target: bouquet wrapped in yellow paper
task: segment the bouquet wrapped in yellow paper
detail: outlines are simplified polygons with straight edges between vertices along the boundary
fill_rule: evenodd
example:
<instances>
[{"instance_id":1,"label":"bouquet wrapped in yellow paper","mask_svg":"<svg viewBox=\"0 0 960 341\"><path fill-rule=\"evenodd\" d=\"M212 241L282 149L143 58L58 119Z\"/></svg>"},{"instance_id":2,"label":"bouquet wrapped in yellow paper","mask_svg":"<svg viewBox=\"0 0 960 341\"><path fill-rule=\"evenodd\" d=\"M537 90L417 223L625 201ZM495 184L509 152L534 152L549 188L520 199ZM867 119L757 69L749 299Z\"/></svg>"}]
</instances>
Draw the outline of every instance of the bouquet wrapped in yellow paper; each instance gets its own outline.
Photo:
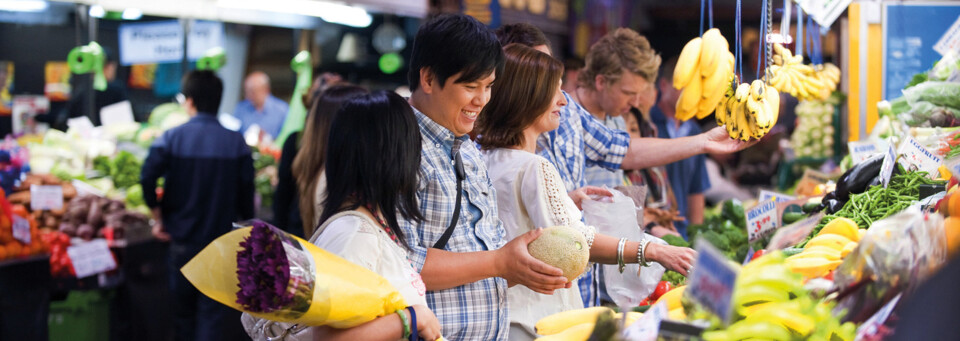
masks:
<instances>
[{"instance_id":1,"label":"bouquet wrapped in yellow paper","mask_svg":"<svg viewBox=\"0 0 960 341\"><path fill-rule=\"evenodd\" d=\"M232 231L213 241L181 269L185 277L203 294L221 303L259 318L275 321L314 326L328 325L337 328L350 328L394 312L407 306L402 296L386 279L371 271L328 252L304 240L260 221L255 221L251 226Z\"/></svg>"}]
</instances>

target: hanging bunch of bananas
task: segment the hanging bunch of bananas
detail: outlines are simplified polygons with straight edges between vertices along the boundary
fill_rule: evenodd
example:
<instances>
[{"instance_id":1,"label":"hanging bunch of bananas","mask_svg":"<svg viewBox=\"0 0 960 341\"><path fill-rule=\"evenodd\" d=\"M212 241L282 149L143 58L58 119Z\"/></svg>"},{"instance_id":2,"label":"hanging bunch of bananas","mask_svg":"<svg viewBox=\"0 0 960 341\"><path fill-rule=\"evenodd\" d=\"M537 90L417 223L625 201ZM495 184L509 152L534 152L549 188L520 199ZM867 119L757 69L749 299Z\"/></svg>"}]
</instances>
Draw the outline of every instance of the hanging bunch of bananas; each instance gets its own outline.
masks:
<instances>
[{"instance_id":1,"label":"hanging bunch of bananas","mask_svg":"<svg viewBox=\"0 0 960 341\"><path fill-rule=\"evenodd\" d=\"M803 63L803 57L799 55L794 55L786 48L779 44L773 44L774 53L772 57L773 65L769 66L772 75L771 84L779 90L788 93L800 100L826 100L837 87L840 80L840 70L830 62L816 67Z\"/></svg>"},{"instance_id":2,"label":"hanging bunch of bananas","mask_svg":"<svg viewBox=\"0 0 960 341\"><path fill-rule=\"evenodd\" d=\"M702 119L708 117L715 109L723 97L725 85L733 75L734 67L734 56L729 50L729 45L718 29L713 28L706 31L703 36L694 38L685 45L678 59L673 76L673 86L682 91L676 105L676 119L683 121L693 118Z\"/></svg>"},{"instance_id":3,"label":"hanging bunch of bananas","mask_svg":"<svg viewBox=\"0 0 960 341\"><path fill-rule=\"evenodd\" d=\"M755 80L750 84L738 82L735 76L728 81L722 100L717 104L715 117L718 125L725 126L730 137L744 141L761 138L771 130L778 120L780 103L779 92L773 87L766 84L761 80Z\"/></svg>"},{"instance_id":4,"label":"hanging bunch of bananas","mask_svg":"<svg viewBox=\"0 0 960 341\"><path fill-rule=\"evenodd\" d=\"M857 224L853 220L839 216L826 224L816 236L808 241L803 251L786 259L786 265L792 272L800 274L806 279L822 277L838 267L842 263L842 259L855 249L860 239L865 233L867 229L859 229Z\"/></svg>"},{"instance_id":5,"label":"hanging bunch of bananas","mask_svg":"<svg viewBox=\"0 0 960 341\"><path fill-rule=\"evenodd\" d=\"M705 341L759 339L774 340L854 340L856 326L852 323L840 323L839 317L833 314L833 302L814 301L807 289L803 288L800 275L792 272L785 266L786 259L782 252L777 251L763 256L745 265L741 270L734 288L731 302L734 312L731 325L724 329L705 332L702 336Z\"/></svg>"}]
</instances>

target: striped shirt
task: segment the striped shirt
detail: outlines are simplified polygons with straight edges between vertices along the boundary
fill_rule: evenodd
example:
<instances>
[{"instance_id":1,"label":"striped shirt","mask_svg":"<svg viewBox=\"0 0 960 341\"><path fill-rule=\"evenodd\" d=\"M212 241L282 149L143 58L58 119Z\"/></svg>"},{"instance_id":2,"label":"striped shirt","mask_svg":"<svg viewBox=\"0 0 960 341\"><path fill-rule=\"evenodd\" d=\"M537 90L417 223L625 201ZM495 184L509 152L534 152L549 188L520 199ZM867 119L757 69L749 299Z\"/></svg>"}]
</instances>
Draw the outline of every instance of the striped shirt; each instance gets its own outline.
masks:
<instances>
[{"instance_id":1,"label":"striped shirt","mask_svg":"<svg viewBox=\"0 0 960 341\"><path fill-rule=\"evenodd\" d=\"M505 244L505 231L498 217L496 197L493 186L489 179L486 166L477 146L467 136L455 137L453 133L414 108L422 136L422 150L417 193L419 208L425 219L421 224L401 219L399 223L404 233L407 244L411 246L410 257L418 271L422 270L428 250L437 242L448 226L454 214L457 183L452 150L455 138L461 141L460 151L465 173L463 184L463 198L459 220L444 250L456 252L469 252L497 250ZM426 292L426 297L428 305L441 323L443 336L450 340L506 340L509 329L506 294L507 284L504 278L494 277L444 290Z\"/></svg>"}]
</instances>

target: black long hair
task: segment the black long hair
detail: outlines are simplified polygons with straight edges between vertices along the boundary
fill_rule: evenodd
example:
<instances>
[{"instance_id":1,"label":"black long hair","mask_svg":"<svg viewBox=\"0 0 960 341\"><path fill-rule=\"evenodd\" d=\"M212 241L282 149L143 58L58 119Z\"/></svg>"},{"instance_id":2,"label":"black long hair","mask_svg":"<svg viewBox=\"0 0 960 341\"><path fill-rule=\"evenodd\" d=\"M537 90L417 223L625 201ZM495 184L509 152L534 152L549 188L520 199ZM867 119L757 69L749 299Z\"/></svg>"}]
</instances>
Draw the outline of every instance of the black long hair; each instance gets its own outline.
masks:
<instances>
[{"instance_id":1,"label":"black long hair","mask_svg":"<svg viewBox=\"0 0 960 341\"><path fill-rule=\"evenodd\" d=\"M408 247L398 224L398 216L408 220L422 221L423 217L417 208L416 193L421 152L421 137L417 121L409 104L400 96L392 92L379 91L353 98L343 104L336 115L330 128L326 148L326 159L324 165L328 181L326 198L323 204L324 210L319 222L324 222L338 212L369 206L379 208L388 228L397 236L403 246Z\"/></svg>"}]
</instances>

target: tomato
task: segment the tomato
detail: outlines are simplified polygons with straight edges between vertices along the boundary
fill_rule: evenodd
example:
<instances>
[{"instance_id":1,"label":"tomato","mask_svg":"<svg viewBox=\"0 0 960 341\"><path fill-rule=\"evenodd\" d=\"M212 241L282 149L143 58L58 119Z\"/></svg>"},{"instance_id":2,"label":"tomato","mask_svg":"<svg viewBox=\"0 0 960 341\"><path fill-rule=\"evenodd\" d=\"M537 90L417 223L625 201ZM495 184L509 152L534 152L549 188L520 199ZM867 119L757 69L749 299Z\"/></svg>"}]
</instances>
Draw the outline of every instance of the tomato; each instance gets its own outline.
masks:
<instances>
[{"instance_id":1,"label":"tomato","mask_svg":"<svg viewBox=\"0 0 960 341\"><path fill-rule=\"evenodd\" d=\"M652 304L653 304L653 302L650 298L649 295L648 297L643 299L639 304L638 306L648 306Z\"/></svg>"},{"instance_id":2,"label":"tomato","mask_svg":"<svg viewBox=\"0 0 960 341\"><path fill-rule=\"evenodd\" d=\"M653 301L656 301L660 296L669 291L672 289L672 285L669 282L665 281L660 281L653 292L650 297Z\"/></svg>"},{"instance_id":3,"label":"tomato","mask_svg":"<svg viewBox=\"0 0 960 341\"><path fill-rule=\"evenodd\" d=\"M751 261L755 260L759 258L764 255L764 251L766 251L762 249L754 252L751 258Z\"/></svg>"}]
</instances>

